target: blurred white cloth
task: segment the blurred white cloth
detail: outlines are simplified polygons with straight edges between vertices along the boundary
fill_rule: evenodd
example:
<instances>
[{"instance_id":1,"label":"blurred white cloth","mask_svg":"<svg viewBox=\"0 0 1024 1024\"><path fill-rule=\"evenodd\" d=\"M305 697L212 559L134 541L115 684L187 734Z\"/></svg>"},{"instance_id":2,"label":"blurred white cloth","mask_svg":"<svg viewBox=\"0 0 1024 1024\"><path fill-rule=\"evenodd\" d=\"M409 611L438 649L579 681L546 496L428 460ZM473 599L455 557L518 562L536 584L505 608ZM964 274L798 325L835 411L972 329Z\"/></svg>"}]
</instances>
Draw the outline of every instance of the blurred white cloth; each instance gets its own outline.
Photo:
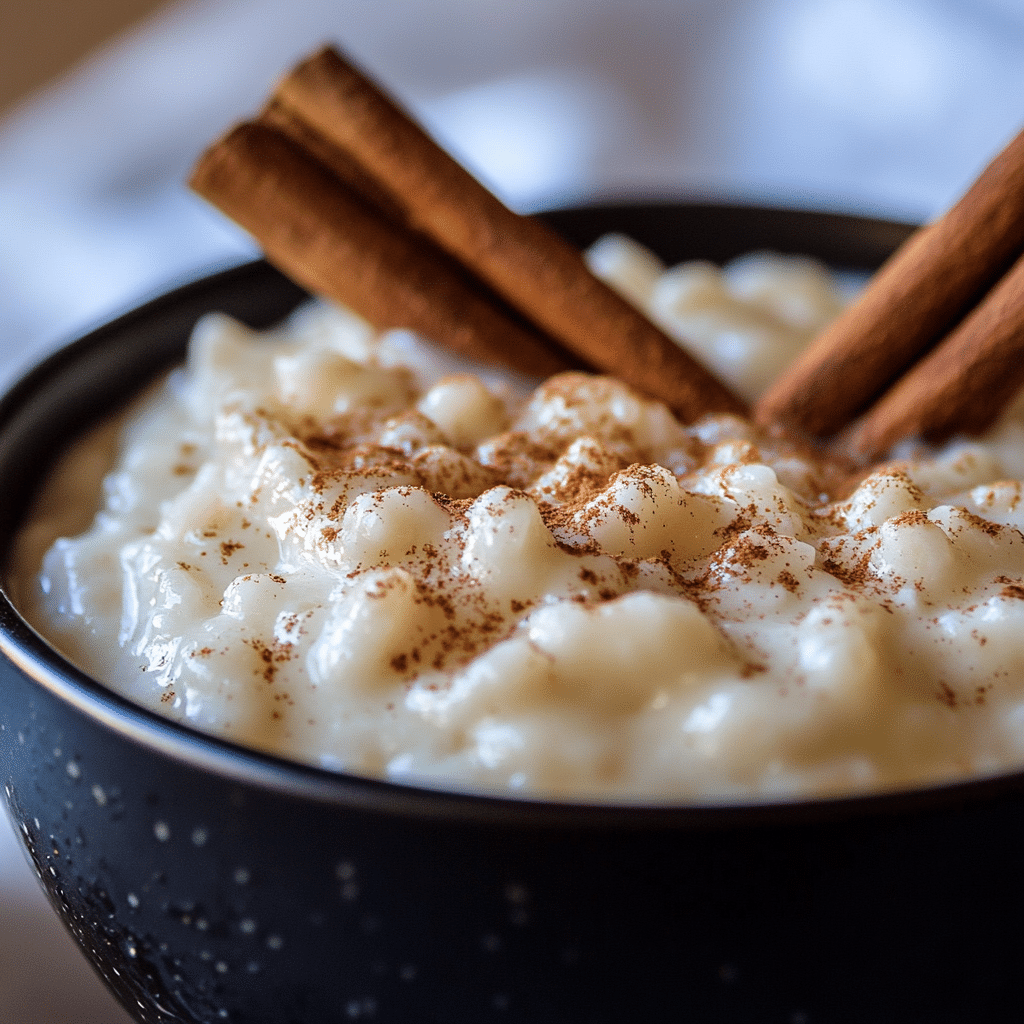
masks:
<instances>
[{"instance_id":1,"label":"blurred white cloth","mask_svg":"<svg viewBox=\"0 0 1024 1024\"><path fill-rule=\"evenodd\" d=\"M255 253L249 240L188 192L182 183L199 150L231 123L255 110L278 74L324 41L336 41L388 87L512 206L527 211L572 200L622 195L727 197L925 218L942 211L1024 122L1024 9L1018 0L647 0L519 0L513 5L466 0L406 0L398 5L351 0L196 0L171 7L0 123L0 386L54 345L179 280ZM71 953L12 842L0 842L0 1020L28 1024L112 1024L123 1019ZM25 945L33 951L28 971L23 966Z\"/></svg>"},{"instance_id":2,"label":"blurred white cloth","mask_svg":"<svg viewBox=\"0 0 1024 1024\"><path fill-rule=\"evenodd\" d=\"M616 194L711 194L926 217L945 207L1024 120L1024 9L1012 0L736 0L519 0L514 8L475 0L407 0L396 7L357 0L196 0L176 5L22 108L0 126L0 383L52 345L152 292L203 268L252 253L249 242L181 185L198 151L230 123L254 110L279 72L326 39L338 41L405 102L513 206L528 210L576 198Z\"/></svg>"}]
</instances>

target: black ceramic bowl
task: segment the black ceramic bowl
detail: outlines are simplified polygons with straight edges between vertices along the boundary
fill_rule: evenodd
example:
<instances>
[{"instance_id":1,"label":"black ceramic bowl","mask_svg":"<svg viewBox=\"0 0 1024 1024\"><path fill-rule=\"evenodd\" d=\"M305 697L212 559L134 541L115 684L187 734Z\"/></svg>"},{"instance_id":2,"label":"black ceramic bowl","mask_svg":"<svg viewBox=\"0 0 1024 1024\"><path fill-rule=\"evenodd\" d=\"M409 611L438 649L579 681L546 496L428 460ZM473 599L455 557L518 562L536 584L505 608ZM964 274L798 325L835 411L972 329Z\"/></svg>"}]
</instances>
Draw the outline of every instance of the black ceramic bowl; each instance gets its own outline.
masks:
<instances>
[{"instance_id":1,"label":"black ceramic bowl","mask_svg":"<svg viewBox=\"0 0 1024 1024\"><path fill-rule=\"evenodd\" d=\"M1024 775L907 794L766 806L697 807L581 806L448 794L334 774L262 756L184 729L128 704L70 666L31 631L5 599L0 602L0 769L9 810L50 900L97 969L137 1021L315 1024L363 1019L398 1024L741 1022L873 1022L1009 1020L1024 1016L1020 966L1024 948ZM191 284L76 342L31 373L0 403L0 535L8 545L35 487L62 443L160 369L181 357L190 326L203 311L222 308L257 326L273 322L300 300L300 291L259 262ZM673 260L697 255L720 260L757 247L809 253L846 267L874 268L909 231L904 225L827 214L672 203L588 209L552 214L552 224L583 245L611 227L631 233Z\"/></svg>"}]
</instances>

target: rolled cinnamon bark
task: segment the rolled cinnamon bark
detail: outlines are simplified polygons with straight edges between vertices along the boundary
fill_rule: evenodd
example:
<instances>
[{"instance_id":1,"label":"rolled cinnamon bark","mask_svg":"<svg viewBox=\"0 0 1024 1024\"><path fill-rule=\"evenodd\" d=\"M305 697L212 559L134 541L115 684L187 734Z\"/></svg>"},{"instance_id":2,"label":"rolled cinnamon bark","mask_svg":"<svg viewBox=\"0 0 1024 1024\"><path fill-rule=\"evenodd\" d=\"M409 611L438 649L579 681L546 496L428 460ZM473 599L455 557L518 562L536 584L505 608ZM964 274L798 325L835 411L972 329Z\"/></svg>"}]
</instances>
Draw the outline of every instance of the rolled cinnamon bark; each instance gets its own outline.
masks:
<instances>
[{"instance_id":1,"label":"rolled cinnamon bark","mask_svg":"<svg viewBox=\"0 0 1024 1024\"><path fill-rule=\"evenodd\" d=\"M642 391L666 402L680 417L690 420L708 412L743 412L742 403L643 315L590 272L579 252L538 220L514 214L459 165L387 96L330 48L306 60L280 83L273 100L337 147L353 156L403 210L411 226L428 236L477 275L562 346L602 372L613 373Z\"/></svg>"},{"instance_id":2,"label":"rolled cinnamon bark","mask_svg":"<svg viewBox=\"0 0 1024 1024\"><path fill-rule=\"evenodd\" d=\"M256 123L269 126L286 135L297 145L334 174L341 182L382 215L396 224L409 227L405 209L362 166L350 153L332 144L299 117L278 102L271 100L257 116Z\"/></svg>"},{"instance_id":3,"label":"rolled cinnamon bark","mask_svg":"<svg viewBox=\"0 0 1024 1024\"><path fill-rule=\"evenodd\" d=\"M855 428L849 439L853 450L864 457L880 457L901 438L918 436L940 442L957 433L978 434L991 425L1024 383L1024 257L1020 258L1000 281L958 327L890 389Z\"/></svg>"},{"instance_id":4,"label":"rolled cinnamon bark","mask_svg":"<svg viewBox=\"0 0 1024 1024\"><path fill-rule=\"evenodd\" d=\"M956 325L1024 250L1024 131L997 156L965 194L941 219L915 233L884 265L850 309L816 339L763 396L754 412L761 423L780 422L820 437L832 434L863 411L910 365Z\"/></svg>"},{"instance_id":5,"label":"rolled cinnamon bark","mask_svg":"<svg viewBox=\"0 0 1024 1024\"><path fill-rule=\"evenodd\" d=\"M410 232L416 231L409 224L404 210L386 190L347 152L335 146L293 113L271 99L256 118L256 123L268 125L285 134L302 149L334 174L340 182L381 216ZM525 320L523 316L473 274L457 263L444 257L427 237L415 232L415 240L449 267L480 299L495 308L499 314L535 337L561 361L563 368L587 369L579 359L567 352ZM502 356L505 365L510 365L510 353Z\"/></svg>"},{"instance_id":6,"label":"rolled cinnamon bark","mask_svg":"<svg viewBox=\"0 0 1024 1024\"><path fill-rule=\"evenodd\" d=\"M488 303L443 252L430 248L409 230L387 220L293 140L268 123L249 123L238 126L206 151L194 169L189 185L257 237L268 259L304 287L345 304L379 328L401 327L414 330L463 355L544 377L567 368L570 362L546 346L538 337Z\"/></svg>"}]
</instances>

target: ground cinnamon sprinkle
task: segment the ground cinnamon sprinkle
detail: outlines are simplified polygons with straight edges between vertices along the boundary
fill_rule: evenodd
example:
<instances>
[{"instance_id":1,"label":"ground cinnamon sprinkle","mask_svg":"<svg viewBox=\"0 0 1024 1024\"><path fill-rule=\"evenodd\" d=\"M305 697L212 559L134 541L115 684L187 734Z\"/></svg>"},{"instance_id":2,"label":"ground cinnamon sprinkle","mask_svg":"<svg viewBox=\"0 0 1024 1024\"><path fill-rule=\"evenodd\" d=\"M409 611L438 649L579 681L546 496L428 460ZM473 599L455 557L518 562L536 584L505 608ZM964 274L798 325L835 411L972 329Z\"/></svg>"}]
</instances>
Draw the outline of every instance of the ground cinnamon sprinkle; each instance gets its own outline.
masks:
<instances>
[{"instance_id":1,"label":"ground cinnamon sprinkle","mask_svg":"<svg viewBox=\"0 0 1024 1024\"><path fill-rule=\"evenodd\" d=\"M861 555L855 563L844 562L832 557L823 557L822 562L823 569L846 586L861 588L868 582L876 578L871 568L871 552L869 551Z\"/></svg>"},{"instance_id":2,"label":"ground cinnamon sprinkle","mask_svg":"<svg viewBox=\"0 0 1024 1024\"><path fill-rule=\"evenodd\" d=\"M1004 528L999 524L966 510L961 510L962 517L973 526L992 538L998 537Z\"/></svg>"},{"instance_id":3,"label":"ground cinnamon sprinkle","mask_svg":"<svg viewBox=\"0 0 1024 1024\"><path fill-rule=\"evenodd\" d=\"M800 585L799 581L790 571L784 570L778 574L778 582L792 593L798 592Z\"/></svg>"},{"instance_id":4,"label":"ground cinnamon sprinkle","mask_svg":"<svg viewBox=\"0 0 1024 1024\"><path fill-rule=\"evenodd\" d=\"M239 550L244 549L244 545L238 542L232 541L225 541L221 543L220 548L222 563L226 565L233 554Z\"/></svg>"}]
</instances>

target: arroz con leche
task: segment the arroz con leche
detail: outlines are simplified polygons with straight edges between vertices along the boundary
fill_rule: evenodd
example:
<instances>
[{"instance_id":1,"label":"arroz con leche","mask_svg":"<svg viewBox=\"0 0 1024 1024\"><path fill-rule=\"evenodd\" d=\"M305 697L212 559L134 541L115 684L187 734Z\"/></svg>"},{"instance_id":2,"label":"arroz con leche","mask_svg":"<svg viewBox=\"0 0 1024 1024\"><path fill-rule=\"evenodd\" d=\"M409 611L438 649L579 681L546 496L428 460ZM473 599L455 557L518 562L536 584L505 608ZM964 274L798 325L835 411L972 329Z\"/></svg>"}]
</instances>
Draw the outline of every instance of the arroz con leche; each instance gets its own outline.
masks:
<instances>
[{"instance_id":1,"label":"arroz con leche","mask_svg":"<svg viewBox=\"0 0 1024 1024\"><path fill-rule=\"evenodd\" d=\"M983 439L895 451L894 460L852 479L849 465L731 415L686 424L613 379L570 372L538 382L461 363L407 332L376 334L348 312L321 304L305 308L279 329L259 335L219 314L198 324L185 365L140 399L126 418L83 439L62 459L21 538L11 576L29 621L76 664L135 701L204 731L303 762L416 784L576 800L711 801L805 797L927 784L1024 764L1024 412L1017 406ZM630 240L609 235L588 252L592 268L638 303L746 400L753 400L844 302L838 282L812 261L760 254L718 268L698 262L668 269ZM81 503L96 507L100 508L91 524L75 521Z\"/></svg>"}]
</instances>

